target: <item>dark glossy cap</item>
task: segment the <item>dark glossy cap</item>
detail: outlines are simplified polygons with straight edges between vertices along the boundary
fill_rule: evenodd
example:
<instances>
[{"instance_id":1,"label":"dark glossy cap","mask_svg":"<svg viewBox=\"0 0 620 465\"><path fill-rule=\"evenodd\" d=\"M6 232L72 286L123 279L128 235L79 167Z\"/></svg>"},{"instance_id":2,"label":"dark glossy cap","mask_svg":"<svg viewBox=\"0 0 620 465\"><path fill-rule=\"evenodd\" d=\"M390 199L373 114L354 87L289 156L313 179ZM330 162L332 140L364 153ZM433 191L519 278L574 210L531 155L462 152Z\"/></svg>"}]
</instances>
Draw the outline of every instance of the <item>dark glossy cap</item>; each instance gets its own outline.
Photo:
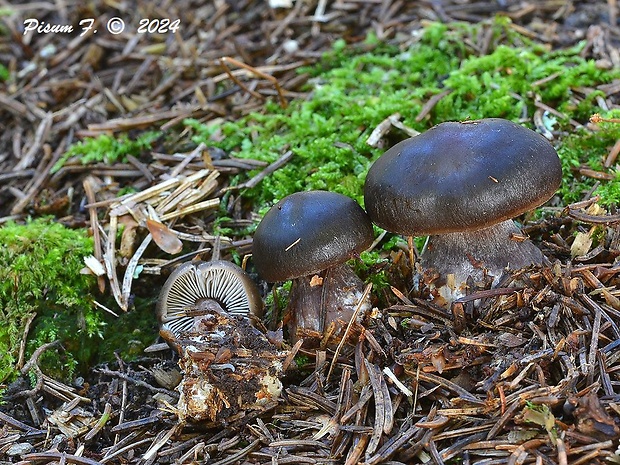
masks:
<instances>
[{"instance_id":1,"label":"dark glossy cap","mask_svg":"<svg viewBox=\"0 0 620 465\"><path fill-rule=\"evenodd\" d=\"M401 142L391 148L374 163L367 174L364 193L366 209L373 222L386 230L405 235L427 235L480 229L517 216L542 204L551 198L561 184L562 176L561 163L552 145L540 134L507 120L491 118L475 121L442 123L419 135Z\"/></svg>"},{"instance_id":2,"label":"dark glossy cap","mask_svg":"<svg viewBox=\"0 0 620 465\"><path fill-rule=\"evenodd\" d=\"M365 212L353 199L337 193L322 191L298 192L287 196L270 209L260 223L254 235L253 244L253 260L260 276L268 282L284 281L315 273L344 262L369 247L373 240L372 224Z\"/></svg>"}]
</instances>

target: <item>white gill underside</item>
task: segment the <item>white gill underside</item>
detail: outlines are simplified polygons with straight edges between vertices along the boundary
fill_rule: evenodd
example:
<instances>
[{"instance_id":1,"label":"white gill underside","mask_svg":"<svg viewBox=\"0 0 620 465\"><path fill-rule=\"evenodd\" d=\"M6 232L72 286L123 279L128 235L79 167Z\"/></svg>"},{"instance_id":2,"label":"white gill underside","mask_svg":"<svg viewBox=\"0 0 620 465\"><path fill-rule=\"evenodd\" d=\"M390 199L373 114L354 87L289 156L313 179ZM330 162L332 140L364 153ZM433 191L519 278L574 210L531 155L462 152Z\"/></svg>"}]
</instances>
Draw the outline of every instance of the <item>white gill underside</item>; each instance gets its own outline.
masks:
<instances>
[{"instance_id":1,"label":"white gill underside","mask_svg":"<svg viewBox=\"0 0 620 465\"><path fill-rule=\"evenodd\" d=\"M247 315L249 311L249 303L243 283L234 273L217 267L196 266L188 269L187 273L178 277L176 283L166 296L168 312L162 319L162 329L167 329L176 334L191 329L194 324L194 316L188 316L187 311L192 309L200 299L212 299L218 302L227 313L234 315Z\"/></svg>"}]
</instances>

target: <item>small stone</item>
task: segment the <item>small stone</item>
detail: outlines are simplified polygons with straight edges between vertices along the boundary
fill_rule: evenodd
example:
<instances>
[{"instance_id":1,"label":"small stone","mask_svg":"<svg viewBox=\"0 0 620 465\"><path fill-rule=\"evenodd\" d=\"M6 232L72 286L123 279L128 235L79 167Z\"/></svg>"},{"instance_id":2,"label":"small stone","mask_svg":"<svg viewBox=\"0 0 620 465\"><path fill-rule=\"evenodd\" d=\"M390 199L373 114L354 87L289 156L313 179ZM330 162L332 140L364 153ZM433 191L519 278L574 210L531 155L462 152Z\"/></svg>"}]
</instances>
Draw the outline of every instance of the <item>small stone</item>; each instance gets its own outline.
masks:
<instances>
[{"instance_id":1,"label":"small stone","mask_svg":"<svg viewBox=\"0 0 620 465\"><path fill-rule=\"evenodd\" d=\"M269 6L274 9L279 8L292 8L293 6L293 1L291 0L269 0Z\"/></svg>"},{"instance_id":2,"label":"small stone","mask_svg":"<svg viewBox=\"0 0 620 465\"><path fill-rule=\"evenodd\" d=\"M291 54L297 52L299 49L299 44L297 40L290 39L283 41L283 48L285 52Z\"/></svg>"},{"instance_id":3,"label":"small stone","mask_svg":"<svg viewBox=\"0 0 620 465\"><path fill-rule=\"evenodd\" d=\"M10 446L8 450L6 451L6 455L11 457L20 456L32 452L33 446L29 443L17 443Z\"/></svg>"}]
</instances>

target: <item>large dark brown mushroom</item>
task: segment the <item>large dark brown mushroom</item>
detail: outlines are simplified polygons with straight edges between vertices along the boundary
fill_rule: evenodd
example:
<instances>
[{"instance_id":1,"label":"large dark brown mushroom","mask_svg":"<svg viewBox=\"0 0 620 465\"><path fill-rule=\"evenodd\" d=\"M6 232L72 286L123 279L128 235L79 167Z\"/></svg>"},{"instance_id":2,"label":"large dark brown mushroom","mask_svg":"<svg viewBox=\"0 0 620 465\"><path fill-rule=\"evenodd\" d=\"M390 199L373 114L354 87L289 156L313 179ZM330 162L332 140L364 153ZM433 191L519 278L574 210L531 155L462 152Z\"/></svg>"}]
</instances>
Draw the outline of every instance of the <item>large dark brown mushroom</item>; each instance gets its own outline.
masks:
<instances>
[{"instance_id":1,"label":"large dark brown mushroom","mask_svg":"<svg viewBox=\"0 0 620 465\"><path fill-rule=\"evenodd\" d=\"M401 142L391 148L373 164L367 175L364 194L366 209L373 222L386 230L409 236L430 236L421 258L422 266L435 268L442 276L454 275L457 287L461 286L470 275L479 281L486 274L497 278L508 268L516 269L527 265L540 263L544 260L541 251L528 240L517 239L520 231L512 219L542 204L551 198L561 184L562 176L561 163L552 145L536 132L504 119L491 118L475 121L442 123L420 135Z\"/></svg>"},{"instance_id":2,"label":"large dark brown mushroom","mask_svg":"<svg viewBox=\"0 0 620 465\"><path fill-rule=\"evenodd\" d=\"M160 326L160 330L166 340L173 343L180 333L196 330L197 326L205 315L209 313L225 313L231 315L249 316L251 314L259 317L262 315L263 303L255 283L251 279L242 269L233 263L221 260L206 262L201 261L193 262L188 262L178 267L169 277L162 288L157 304L156 311Z\"/></svg>"},{"instance_id":3,"label":"large dark brown mushroom","mask_svg":"<svg viewBox=\"0 0 620 465\"><path fill-rule=\"evenodd\" d=\"M259 275L268 282L277 282L293 280L289 302L289 329L294 340L312 332L322 332L330 323L340 321L349 322L363 294L363 283L345 263L370 246L373 240L372 223L362 208L352 199L340 194L324 191L298 192L287 196L270 209L259 224L253 239L253 260ZM369 302L364 302L365 308L369 308Z\"/></svg>"}]
</instances>

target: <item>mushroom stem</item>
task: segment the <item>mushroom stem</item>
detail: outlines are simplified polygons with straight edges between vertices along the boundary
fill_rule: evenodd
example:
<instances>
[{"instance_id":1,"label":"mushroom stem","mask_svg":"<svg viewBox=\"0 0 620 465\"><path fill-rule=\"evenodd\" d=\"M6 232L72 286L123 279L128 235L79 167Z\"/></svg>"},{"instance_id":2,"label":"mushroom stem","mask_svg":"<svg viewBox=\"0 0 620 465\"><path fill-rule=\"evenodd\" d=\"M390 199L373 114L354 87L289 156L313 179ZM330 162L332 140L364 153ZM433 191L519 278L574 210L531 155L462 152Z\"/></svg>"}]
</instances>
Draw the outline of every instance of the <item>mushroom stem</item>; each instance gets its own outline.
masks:
<instances>
[{"instance_id":1,"label":"mushroom stem","mask_svg":"<svg viewBox=\"0 0 620 465\"><path fill-rule=\"evenodd\" d=\"M534 264L542 264L544 258L542 252L529 240L517 240L513 238L513 234L522 234L520 230L512 220L507 220L483 229L429 236L421 257L421 262L424 267L434 268L439 273L444 281L449 273L454 275L455 284L457 288L462 287L470 275L476 281L481 281L485 275L493 277L497 280L506 268L517 269Z\"/></svg>"},{"instance_id":2,"label":"mushroom stem","mask_svg":"<svg viewBox=\"0 0 620 465\"><path fill-rule=\"evenodd\" d=\"M305 334L312 332L318 332L321 338L325 329L333 322L342 321L344 326L351 319L358 304L363 295L364 284L358 276L345 264L340 264L314 274L298 278L293 280L288 303L289 320L288 325L291 340L296 341ZM367 301L360 314L370 307L370 301L367 297Z\"/></svg>"}]
</instances>

